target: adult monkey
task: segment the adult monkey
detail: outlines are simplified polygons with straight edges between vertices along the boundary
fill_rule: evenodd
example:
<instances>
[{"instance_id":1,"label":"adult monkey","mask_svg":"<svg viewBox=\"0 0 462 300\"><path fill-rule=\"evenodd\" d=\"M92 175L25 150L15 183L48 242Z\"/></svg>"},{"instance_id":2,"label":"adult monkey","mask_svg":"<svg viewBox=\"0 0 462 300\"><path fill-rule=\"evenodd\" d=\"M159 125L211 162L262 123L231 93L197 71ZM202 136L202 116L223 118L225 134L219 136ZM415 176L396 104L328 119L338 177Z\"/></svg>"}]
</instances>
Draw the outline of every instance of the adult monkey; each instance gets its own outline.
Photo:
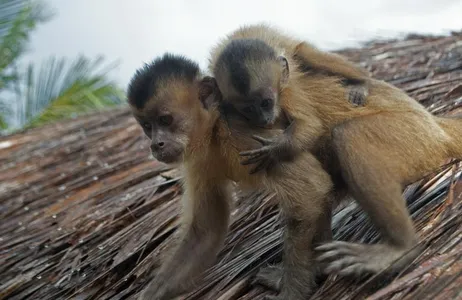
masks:
<instances>
[{"instance_id":1,"label":"adult monkey","mask_svg":"<svg viewBox=\"0 0 462 300\"><path fill-rule=\"evenodd\" d=\"M248 127L245 121L233 120L232 128L221 117L219 108L214 105L214 97L219 97L219 91L209 78L203 78L197 64L184 57L166 54L137 71L130 83L128 94L130 106L136 119L143 128L145 133L152 141L152 153L158 160L167 163L182 163L184 168L184 180L185 188L183 198L184 207L182 236L179 245L172 255L162 266L158 274L143 293L140 299L170 299L190 289L198 275L211 265L224 240L227 231L230 209L229 182L234 181L254 187L262 187L277 193L285 220L283 274L280 295L266 297L270 299L280 299L303 300L310 295L315 285L313 251L307 251L313 243L320 243L331 238L330 221L332 181L317 159L310 153L301 153L288 165L282 163L266 174L250 175L247 167L240 165L239 151L254 148L259 144L250 137L254 134L270 137L282 131L277 129L269 130Z\"/></svg>"},{"instance_id":2,"label":"adult monkey","mask_svg":"<svg viewBox=\"0 0 462 300\"><path fill-rule=\"evenodd\" d=\"M174 254L162 267L158 275L145 292L145 299L168 299L192 286L190 280L210 265L224 238L228 221L229 207L226 190L227 182L231 180L256 186L262 185L279 194L286 221L281 292L276 299L306 299L314 287L313 258L310 249L312 245L330 239L330 215L332 200L332 180L314 156L307 152L302 152L291 162L283 162L264 175L248 175L248 170L239 164L239 151L256 147L256 143L250 136L254 134L270 136L279 133L250 127L236 118L229 125L221 118L217 107L205 109L198 99L197 94L205 106L213 102L213 96L221 97L212 79L203 79L196 64L182 57L167 55L138 71L132 80L129 92L129 100L135 116L151 139L153 153L159 160L170 163L183 161L185 166L185 226L181 242ZM324 161L337 160L341 166L340 171L351 192L381 231L387 243L374 245L366 245L334 242L320 247L326 253L320 257L329 261L328 271L349 274L368 271L377 272L400 256L416 243L414 229L401 196L402 185L419 177L448 157L462 157L461 121L435 117L401 91L383 82L371 80L371 92L365 109L353 109L343 104L345 88L337 81L327 76L313 76L297 87L312 100L313 120L324 115L322 130L314 133L327 140L320 148L326 149ZM325 89L340 96L329 98L333 103L322 102ZM415 253L402 259L397 268L404 265ZM348 121L338 124L339 119L346 117Z\"/></svg>"},{"instance_id":3,"label":"adult monkey","mask_svg":"<svg viewBox=\"0 0 462 300\"><path fill-rule=\"evenodd\" d=\"M321 254L317 259L327 264L325 272L352 275L379 272L398 259L389 272L398 271L416 256L418 249L409 251L417 242L415 231L401 195L403 186L419 178L440 165L446 158L462 158L462 120L432 116L425 108L398 89L384 82L365 77L353 78L346 71L355 69L352 64L348 70L348 62L339 63L339 72L335 69L337 64L326 55L311 49L302 43L294 47L294 41L269 27L259 25L242 27L231 34L212 51L211 67L222 95L225 112L232 119L242 116L249 120L244 111L249 104L262 104L268 99L277 104L262 112L277 117L278 104L285 113L296 118L282 136L271 139L254 137L264 145L259 149L241 152L248 157L242 164L258 164L251 172L268 169L306 150L316 154L334 179L335 191L348 191L366 211L382 234L383 243L370 245L341 242L333 242L317 247ZM349 80L361 79L368 85L367 105L353 109L345 103L341 93L342 73ZM276 267L262 279L277 288L280 275ZM285 51L291 55L287 56L279 55ZM296 71L293 65L297 66L303 73Z\"/></svg>"}]
</instances>

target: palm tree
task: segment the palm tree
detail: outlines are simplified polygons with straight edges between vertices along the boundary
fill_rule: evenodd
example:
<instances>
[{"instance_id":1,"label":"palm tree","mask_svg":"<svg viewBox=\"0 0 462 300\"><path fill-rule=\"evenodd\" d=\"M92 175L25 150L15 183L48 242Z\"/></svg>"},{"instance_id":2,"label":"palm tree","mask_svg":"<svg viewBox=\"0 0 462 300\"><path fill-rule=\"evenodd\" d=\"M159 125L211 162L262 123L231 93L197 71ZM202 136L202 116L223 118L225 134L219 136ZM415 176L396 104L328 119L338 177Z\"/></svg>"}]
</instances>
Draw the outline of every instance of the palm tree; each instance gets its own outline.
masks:
<instances>
[{"instance_id":1,"label":"palm tree","mask_svg":"<svg viewBox=\"0 0 462 300\"><path fill-rule=\"evenodd\" d=\"M5 120L4 115L6 115L8 111L8 109L1 99L0 100L0 131L5 130L8 126Z\"/></svg>"},{"instance_id":2,"label":"palm tree","mask_svg":"<svg viewBox=\"0 0 462 300\"><path fill-rule=\"evenodd\" d=\"M102 109L122 102L123 92L116 83L108 79L108 72L112 70L115 65L103 66L103 56L92 60L81 55L73 61L63 58L52 57L42 63L37 73L33 64L29 64L26 77L25 83L21 91L21 107L19 108L20 124L24 124L28 127L35 126L87 112L91 110Z\"/></svg>"},{"instance_id":3,"label":"palm tree","mask_svg":"<svg viewBox=\"0 0 462 300\"><path fill-rule=\"evenodd\" d=\"M66 58L57 58L53 56L46 60L38 67L34 64L30 63L25 71L20 69L18 62L27 49L30 32L36 28L37 24L47 21L52 17L52 13L44 3L38 0L0 0L0 130L5 128L9 122L11 131L15 127L29 127L36 126L89 111L121 103L123 93L116 83L108 79L108 72L114 68L115 64L103 66L103 57L89 59L82 55L71 61ZM6 114L9 118L5 118Z\"/></svg>"},{"instance_id":4,"label":"palm tree","mask_svg":"<svg viewBox=\"0 0 462 300\"><path fill-rule=\"evenodd\" d=\"M12 85L18 81L17 66L17 62L20 56L25 52L30 32L35 28L38 23L45 21L51 17L51 14L46 8L42 2L36 2L21 0L0 0L0 92L4 92L0 99L0 129L5 129L7 125L5 118L6 114L12 112L9 106L6 102L5 91L12 89Z\"/></svg>"},{"instance_id":5,"label":"palm tree","mask_svg":"<svg viewBox=\"0 0 462 300\"><path fill-rule=\"evenodd\" d=\"M18 79L17 75L15 71L16 64L19 58L26 50L30 32L35 29L38 24L48 20L52 17L52 13L48 9L43 2L38 1L18 0L0 0L0 90L9 87L8 85Z\"/></svg>"}]
</instances>

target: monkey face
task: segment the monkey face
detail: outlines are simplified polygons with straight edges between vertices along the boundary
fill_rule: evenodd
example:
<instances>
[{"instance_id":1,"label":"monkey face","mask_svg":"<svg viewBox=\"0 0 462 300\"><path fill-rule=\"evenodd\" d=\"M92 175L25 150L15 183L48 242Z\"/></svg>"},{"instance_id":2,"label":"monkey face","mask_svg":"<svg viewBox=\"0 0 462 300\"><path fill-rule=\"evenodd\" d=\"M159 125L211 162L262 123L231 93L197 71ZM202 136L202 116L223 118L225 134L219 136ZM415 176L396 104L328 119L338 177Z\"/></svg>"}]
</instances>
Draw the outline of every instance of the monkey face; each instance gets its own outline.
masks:
<instances>
[{"instance_id":1,"label":"monkey face","mask_svg":"<svg viewBox=\"0 0 462 300\"><path fill-rule=\"evenodd\" d=\"M251 93L248 97L240 97L237 99L232 100L232 102L239 113L246 118L248 122L255 126L262 127L266 127L271 126L274 122L277 116L277 108L274 107L277 103L277 97L278 95L276 91L270 87L268 88L262 88L256 91Z\"/></svg>"},{"instance_id":2,"label":"monkey face","mask_svg":"<svg viewBox=\"0 0 462 300\"><path fill-rule=\"evenodd\" d=\"M279 94L287 82L288 78L288 68L287 61L283 56L276 59L272 59L253 61L248 61L244 64L242 74L246 74L239 77L229 71L232 67L226 68L224 74L218 73L218 85L223 94L223 100L245 118L250 125L261 127L269 127L273 125L277 118L280 110L279 101Z\"/></svg>"},{"instance_id":3,"label":"monkey face","mask_svg":"<svg viewBox=\"0 0 462 300\"><path fill-rule=\"evenodd\" d=\"M164 113L166 114L157 114L142 118L138 116L137 119L147 137L151 140L151 146L150 146L152 154L158 161L168 164L176 163L180 161L185 147L187 143L187 134L177 126L182 123L179 117L172 114Z\"/></svg>"},{"instance_id":4,"label":"monkey face","mask_svg":"<svg viewBox=\"0 0 462 300\"><path fill-rule=\"evenodd\" d=\"M175 163L181 163L185 151L189 146L191 134L202 121L204 111L198 99L199 92L198 81L200 70L197 64L183 56L167 53L155 59L137 70L130 82L127 93L127 97L134 116L143 129L145 134L151 141L151 150L154 157L159 161L170 164ZM206 98L206 94L209 89L205 89L204 93ZM204 100L204 105L209 103Z\"/></svg>"},{"instance_id":5,"label":"monkey face","mask_svg":"<svg viewBox=\"0 0 462 300\"><path fill-rule=\"evenodd\" d=\"M143 129L144 132L151 141L151 151L153 156L159 161L168 164L172 164L180 162L185 149L188 145L189 141L189 136L193 122L193 113L184 105L187 100L180 100L176 97L184 97L185 93L178 94L178 90L173 90L176 92L163 93L159 93L156 97L152 97L146 106L141 111L132 107L133 112L136 119Z\"/></svg>"}]
</instances>

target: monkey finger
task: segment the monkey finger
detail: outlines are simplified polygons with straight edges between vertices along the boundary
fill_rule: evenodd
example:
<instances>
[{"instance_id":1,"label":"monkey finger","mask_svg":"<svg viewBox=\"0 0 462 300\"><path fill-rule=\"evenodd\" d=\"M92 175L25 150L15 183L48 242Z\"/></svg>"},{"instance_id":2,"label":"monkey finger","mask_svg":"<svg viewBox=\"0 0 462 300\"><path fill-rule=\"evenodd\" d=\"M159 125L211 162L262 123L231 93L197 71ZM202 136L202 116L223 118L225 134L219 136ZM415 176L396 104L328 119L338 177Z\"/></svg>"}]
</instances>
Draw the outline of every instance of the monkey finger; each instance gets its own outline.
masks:
<instances>
[{"instance_id":1,"label":"monkey finger","mask_svg":"<svg viewBox=\"0 0 462 300\"><path fill-rule=\"evenodd\" d=\"M265 146L258 149L250 150L246 151L242 151L238 154L241 156L250 156L269 153L271 149L270 147Z\"/></svg>"},{"instance_id":2,"label":"monkey finger","mask_svg":"<svg viewBox=\"0 0 462 300\"><path fill-rule=\"evenodd\" d=\"M259 162L267 158L266 157L265 155L256 155L258 156L253 156L244 160L241 161L241 165L245 165L254 164Z\"/></svg>"},{"instance_id":3,"label":"monkey finger","mask_svg":"<svg viewBox=\"0 0 462 300\"><path fill-rule=\"evenodd\" d=\"M354 251L358 251L359 245L353 243L341 241L335 241L333 242L325 243L314 248L315 251L325 251L334 250L342 248L349 249Z\"/></svg>"},{"instance_id":4,"label":"monkey finger","mask_svg":"<svg viewBox=\"0 0 462 300\"><path fill-rule=\"evenodd\" d=\"M267 168L271 162L269 159L267 159L261 162L248 173L250 174L254 174L258 172Z\"/></svg>"},{"instance_id":5,"label":"monkey finger","mask_svg":"<svg viewBox=\"0 0 462 300\"><path fill-rule=\"evenodd\" d=\"M341 270L345 269L350 266L362 263L358 261L357 258L351 257L346 257L348 258L341 259L330 263L325 267L324 272L328 274L338 274Z\"/></svg>"},{"instance_id":6,"label":"monkey finger","mask_svg":"<svg viewBox=\"0 0 462 300\"><path fill-rule=\"evenodd\" d=\"M253 134L252 138L261 143L264 145L267 145L272 143L274 142L270 139L264 138L260 136L254 135Z\"/></svg>"},{"instance_id":7,"label":"monkey finger","mask_svg":"<svg viewBox=\"0 0 462 300\"><path fill-rule=\"evenodd\" d=\"M357 263L343 269L338 272L338 275L344 277L349 276L353 276L358 277L363 274L366 271L361 263Z\"/></svg>"},{"instance_id":8,"label":"monkey finger","mask_svg":"<svg viewBox=\"0 0 462 300\"><path fill-rule=\"evenodd\" d=\"M249 172L250 175L252 175L256 173L262 169L262 167L261 167L263 163L262 161L261 163L259 163L256 167L252 168Z\"/></svg>"},{"instance_id":9,"label":"monkey finger","mask_svg":"<svg viewBox=\"0 0 462 300\"><path fill-rule=\"evenodd\" d=\"M332 261L341 257L347 256L354 256L354 254L355 252L348 249L335 249L337 250L333 250L325 252L317 257L316 258L317 261L320 262Z\"/></svg>"}]
</instances>

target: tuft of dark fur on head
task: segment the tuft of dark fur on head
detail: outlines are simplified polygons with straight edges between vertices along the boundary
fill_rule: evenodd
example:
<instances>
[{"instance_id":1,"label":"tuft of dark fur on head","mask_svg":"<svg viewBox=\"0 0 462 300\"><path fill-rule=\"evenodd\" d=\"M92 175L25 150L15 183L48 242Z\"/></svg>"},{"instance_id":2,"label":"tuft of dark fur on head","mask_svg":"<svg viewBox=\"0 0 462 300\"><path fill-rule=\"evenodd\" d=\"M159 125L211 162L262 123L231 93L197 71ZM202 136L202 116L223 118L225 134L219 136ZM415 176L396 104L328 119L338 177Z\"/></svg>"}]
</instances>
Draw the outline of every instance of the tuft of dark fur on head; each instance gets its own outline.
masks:
<instances>
[{"instance_id":1,"label":"tuft of dark fur on head","mask_svg":"<svg viewBox=\"0 0 462 300\"><path fill-rule=\"evenodd\" d=\"M158 57L150 63L147 63L142 67L138 69L130 81L128 88L128 98L129 103L139 109L142 109L151 96L156 95L159 82L162 81L172 79L185 79L191 82L194 81L200 72L198 64L191 60L183 56L166 53L162 57Z\"/></svg>"},{"instance_id":2,"label":"tuft of dark fur on head","mask_svg":"<svg viewBox=\"0 0 462 300\"><path fill-rule=\"evenodd\" d=\"M214 73L217 74L218 70L222 69L223 67L227 69L230 74L231 83L238 92L243 95L247 95L250 91L250 76L246 65L246 61L262 62L277 59L276 53L272 47L271 47L263 41L258 39L238 39L230 42L223 50L217 59Z\"/></svg>"}]
</instances>

